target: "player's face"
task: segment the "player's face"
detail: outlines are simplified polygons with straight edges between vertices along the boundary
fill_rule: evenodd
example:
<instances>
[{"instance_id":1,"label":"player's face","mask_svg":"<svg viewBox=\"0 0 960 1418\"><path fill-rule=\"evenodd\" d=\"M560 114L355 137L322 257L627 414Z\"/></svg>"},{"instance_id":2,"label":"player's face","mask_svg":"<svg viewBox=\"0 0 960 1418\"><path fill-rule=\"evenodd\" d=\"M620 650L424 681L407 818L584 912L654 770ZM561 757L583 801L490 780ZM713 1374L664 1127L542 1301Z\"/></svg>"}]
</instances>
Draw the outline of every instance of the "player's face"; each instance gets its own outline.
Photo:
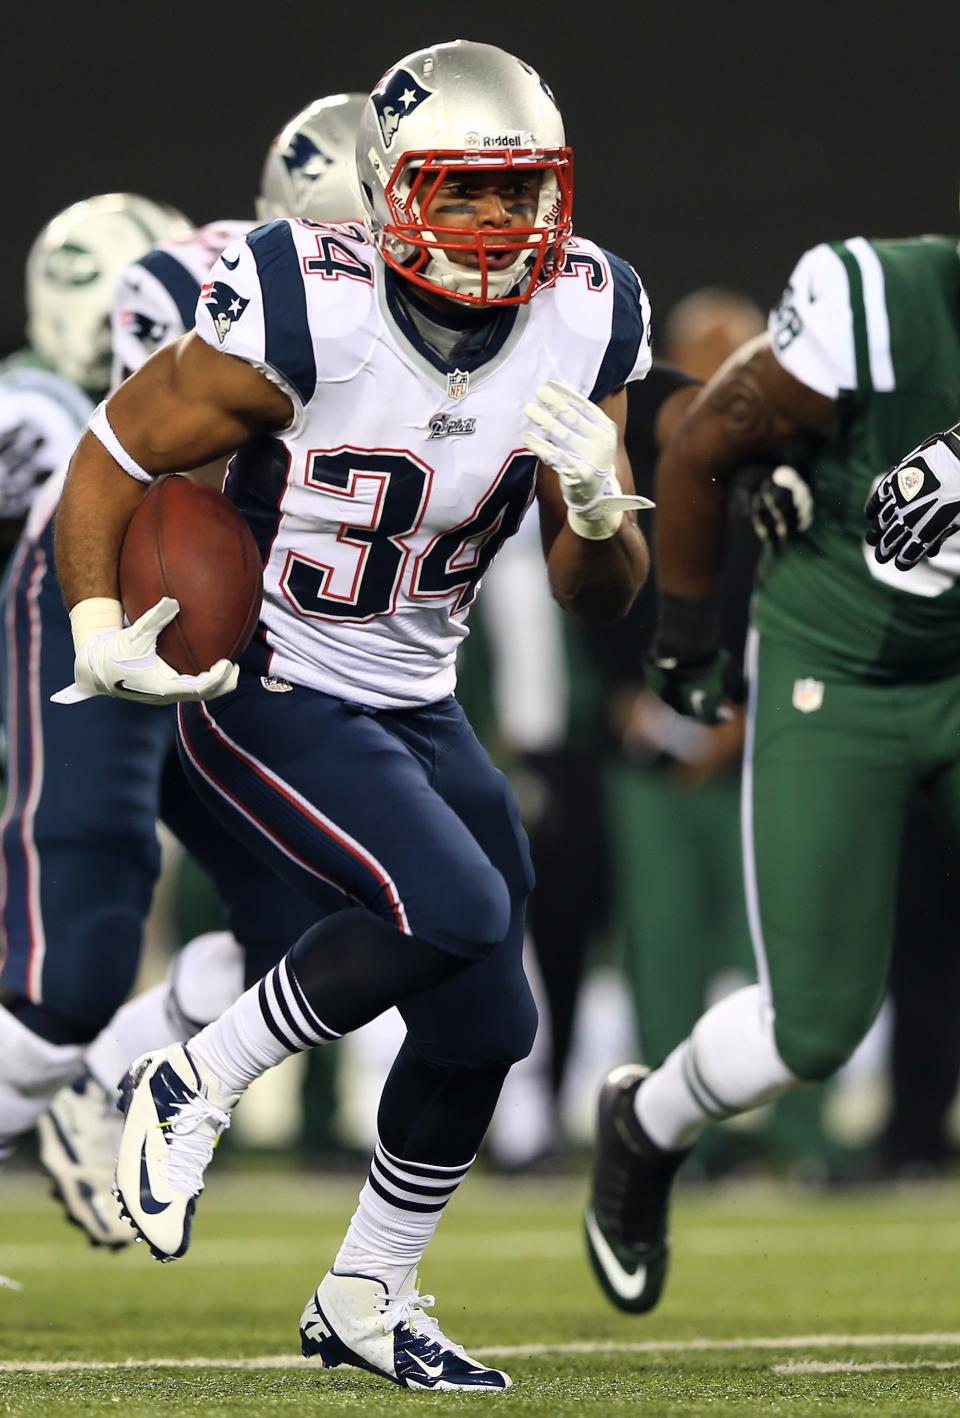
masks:
<instances>
[{"instance_id":1,"label":"player's face","mask_svg":"<svg viewBox=\"0 0 960 1418\"><path fill-rule=\"evenodd\" d=\"M452 172L423 207L421 216L425 225L442 237L449 260L455 264L475 268L479 266L474 231L481 230L488 267L493 270L504 269L517 260L521 253L516 247L498 249L498 244L511 229L532 227L535 221L542 178L540 171L526 173L516 170L488 171L481 172ZM455 248L459 239L465 248L461 253Z\"/></svg>"}]
</instances>

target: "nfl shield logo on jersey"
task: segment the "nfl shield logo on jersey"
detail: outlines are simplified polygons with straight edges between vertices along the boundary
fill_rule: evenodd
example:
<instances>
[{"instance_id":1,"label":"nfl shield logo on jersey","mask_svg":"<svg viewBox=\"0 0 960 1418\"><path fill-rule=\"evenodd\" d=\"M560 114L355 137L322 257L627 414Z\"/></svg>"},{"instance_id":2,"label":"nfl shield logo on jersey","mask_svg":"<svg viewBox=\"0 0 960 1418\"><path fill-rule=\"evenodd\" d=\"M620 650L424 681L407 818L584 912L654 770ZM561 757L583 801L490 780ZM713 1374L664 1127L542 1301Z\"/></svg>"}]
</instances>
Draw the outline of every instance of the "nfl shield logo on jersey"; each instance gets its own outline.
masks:
<instances>
[{"instance_id":1,"label":"nfl shield logo on jersey","mask_svg":"<svg viewBox=\"0 0 960 1418\"><path fill-rule=\"evenodd\" d=\"M456 369L446 375L447 397L453 400L459 400L467 395L469 388L469 372Z\"/></svg>"},{"instance_id":2,"label":"nfl shield logo on jersey","mask_svg":"<svg viewBox=\"0 0 960 1418\"><path fill-rule=\"evenodd\" d=\"M794 707L802 713L811 713L821 708L824 695L824 683L816 679L807 677L796 680L793 687L792 702Z\"/></svg>"},{"instance_id":3,"label":"nfl shield logo on jersey","mask_svg":"<svg viewBox=\"0 0 960 1418\"><path fill-rule=\"evenodd\" d=\"M233 323L241 317L249 303L249 299L241 297L226 283L218 281L204 283L201 289L201 300L207 307L212 318L219 342L222 344Z\"/></svg>"},{"instance_id":4,"label":"nfl shield logo on jersey","mask_svg":"<svg viewBox=\"0 0 960 1418\"><path fill-rule=\"evenodd\" d=\"M408 70L401 68L393 72L384 88L370 95L376 111L385 149L389 150L402 120L432 95L432 91L424 87Z\"/></svg>"}]
</instances>

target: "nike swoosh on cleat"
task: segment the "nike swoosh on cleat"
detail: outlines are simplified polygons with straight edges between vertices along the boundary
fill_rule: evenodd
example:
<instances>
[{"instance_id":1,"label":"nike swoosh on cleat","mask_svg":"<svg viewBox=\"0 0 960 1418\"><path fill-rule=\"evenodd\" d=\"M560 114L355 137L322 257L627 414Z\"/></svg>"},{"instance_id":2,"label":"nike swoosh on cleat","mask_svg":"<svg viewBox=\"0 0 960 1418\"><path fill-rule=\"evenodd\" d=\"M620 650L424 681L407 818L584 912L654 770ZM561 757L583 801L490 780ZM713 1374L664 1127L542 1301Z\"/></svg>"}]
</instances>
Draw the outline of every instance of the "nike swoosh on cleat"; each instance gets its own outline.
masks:
<instances>
[{"instance_id":1,"label":"nike swoosh on cleat","mask_svg":"<svg viewBox=\"0 0 960 1418\"><path fill-rule=\"evenodd\" d=\"M429 1365L414 1353L408 1350L408 1355L423 1371L429 1377L434 1378L438 1377L443 1373L444 1365L442 1361L436 1365Z\"/></svg>"},{"instance_id":2,"label":"nike swoosh on cleat","mask_svg":"<svg viewBox=\"0 0 960 1418\"><path fill-rule=\"evenodd\" d=\"M646 1285L647 1267L641 1264L635 1272L628 1272L619 1261L600 1229L592 1209L586 1212L585 1223L590 1240L598 1259L611 1286L624 1300L633 1300L639 1297Z\"/></svg>"},{"instance_id":3,"label":"nike swoosh on cleat","mask_svg":"<svg viewBox=\"0 0 960 1418\"><path fill-rule=\"evenodd\" d=\"M170 1202L156 1202L151 1190L145 1152L146 1142L142 1146L140 1172L140 1203L143 1211L149 1214L160 1214L169 1208Z\"/></svg>"},{"instance_id":4,"label":"nike swoosh on cleat","mask_svg":"<svg viewBox=\"0 0 960 1418\"><path fill-rule=\"evenodd\" d=\"M233 271L238 267L240 259L239 255L235 260L231 261L224 256L221 256L222 264L229 270Z\"/></svg>"}]
</instances>

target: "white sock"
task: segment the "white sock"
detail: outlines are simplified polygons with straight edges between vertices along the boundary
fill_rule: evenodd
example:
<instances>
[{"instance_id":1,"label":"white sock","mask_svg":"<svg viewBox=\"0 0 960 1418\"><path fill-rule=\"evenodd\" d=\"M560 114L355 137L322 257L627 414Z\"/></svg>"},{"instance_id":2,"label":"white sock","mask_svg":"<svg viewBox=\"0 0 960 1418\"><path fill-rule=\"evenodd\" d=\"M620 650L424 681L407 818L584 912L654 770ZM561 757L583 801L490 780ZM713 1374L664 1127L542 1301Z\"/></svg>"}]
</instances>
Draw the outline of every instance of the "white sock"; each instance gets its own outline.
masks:
<instances>
[{"instance_id":1,"label":"white sock","mask_svg":"<svg viewBox=\"0 0 960 1418\"><path fill-rule=\"evenodd\" d=\"M248 990L216 1020L194 1036L189 1045L190 1054L212 1071L227 1091L240 1092L270 1068L291 1055L340 1036L321 1022L307 1002L286 957L258 983Z\"/></svg>"},{"instance_id":2,"label":"white sock","mask_svg":"<svg viewBox=\"0 0 960 1418\"><path fill-rule=\"evenodd\" d=\"M778 1055L773 1032L773 1013L758 984L732 993L704 1014L689 1037L670 1054L663 1064L642 1084L636 1095L636 1114L651 1140L663 1149L676 1150L690 1146L708 1122L729 1117L761 1105L800 1084Z\"/></svg>"},{"instance_id":3,"label":"white sock","mask_svg":"<svg viewBox=\"0 0 960 1418\"><path fill-rule=\"evenodd\" d=\"M84 1061L91 1074L109 1093L114 1091L131 1062L143 1053L186 1040L201 1025L215 1019L242 993L244 964L242 950L230 932L210 932L189 941L174 960L164 982L141 993L121 1007L85 1052Z\"/></svg>"},{"instance_id":4,"label":"white sock","mask_svg":"<svg viewBox=\"0 0 960 1418\"><path fill-rule=\"evenodd\" d=\"M404 1294L414 1286L417 1267L448 1202L466 1175L474 1159L455 1167L442 1167L396 1159L378 1141L366 1183L359 1196L359 1203L333 1265L334 1272L372 1276L385 1282L389 1294Z\"/></svg>"},{"instance_id":5,"label":"white sock","mask_svg":"<svg viewBox=\"0 0 960 1418\"><path fill-rule=\"evenodd\" d=\"M16 1137L30 1130L58 1090L77 1073L83 1055L80 1045L54 1045L31 1031L7 1010L0 1006L0 1147L5 1148Z\"/></svg>"}]
</instances>

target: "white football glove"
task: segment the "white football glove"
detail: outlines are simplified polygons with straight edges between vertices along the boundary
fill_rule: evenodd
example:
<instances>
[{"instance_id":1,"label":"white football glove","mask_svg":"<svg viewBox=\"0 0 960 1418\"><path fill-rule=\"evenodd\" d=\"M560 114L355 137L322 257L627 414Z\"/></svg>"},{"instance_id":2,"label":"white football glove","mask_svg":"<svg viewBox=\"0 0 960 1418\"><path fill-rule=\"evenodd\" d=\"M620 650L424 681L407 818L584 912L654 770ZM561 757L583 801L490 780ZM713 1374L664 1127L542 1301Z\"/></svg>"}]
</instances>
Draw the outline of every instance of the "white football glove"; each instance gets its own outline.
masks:
<instances>
[{"instance_id":1,"label":"white football glove","mask_svg":"<svg viewBox=\"0 0 960 1418\"><path fill-rule=\"evenodd\" d=\"M231 692L237 685L239 666L223 658L201 675L179 674L158 655L156 645L159 634L179 613L179 602L165 596L128 627L122 628L122 612L119 602L96 598L78 603L70 614L76 644L75 683L52 695L53 702L70 704L103 694L153 705L208 699Z\"/></svg>"},{"instance_id":2,"label":"white football glove","mask_svg":"<svg viewBox=\"0 0 960 1418\"><path fill-rule=\"evenodd\" d=\"M537 390L537 402L524 405L524 412L536 427L523 433L525 446L545 464L556 471L568 513L568 520L575 533L589 539L607 539L619 529L625 509L651 508L653 504L648 498L621 493L615 470L618 436L617 426L604 411L576 390L558 381L548 381Z\"/></svg>"},{"instance_id":3,"label":"white football glove","mask_svg":"<svg viewBox=\"0 0 960 1418\"><path fill-rule=\"evenodd\" d=\"M876 562L883 564L892 560L899 570L910 570L924 556L935 556L946 538L960 527L960 436L953 429L928 439L883 477L864 508L869 523L865 541L875 548Z\"/></svg>"}]
</instances>

